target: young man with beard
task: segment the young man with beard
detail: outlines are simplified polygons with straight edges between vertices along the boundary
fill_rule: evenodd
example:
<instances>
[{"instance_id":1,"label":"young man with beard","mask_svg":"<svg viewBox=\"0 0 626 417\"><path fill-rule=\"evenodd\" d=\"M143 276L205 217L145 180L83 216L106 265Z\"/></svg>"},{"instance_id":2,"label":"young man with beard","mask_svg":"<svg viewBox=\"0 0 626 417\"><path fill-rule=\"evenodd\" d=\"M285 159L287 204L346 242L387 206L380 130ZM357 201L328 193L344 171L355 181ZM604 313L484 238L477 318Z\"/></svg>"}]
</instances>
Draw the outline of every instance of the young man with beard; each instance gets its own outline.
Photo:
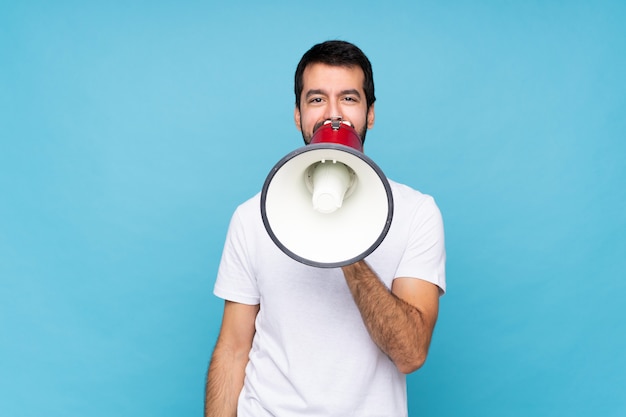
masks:
<instances>
[{"instance_id":1,"label":"young man with beard","mask_svg":"<svg viewBox=\"0 0 626 417\"><path fill-rule=\"evenodd\" d=\"M407 416L406 375L420 368L425 361L438 313L440 295L445 291L445 255L443 225L439 210L431 197L390 180L394 203L393 221L385 240L364 260L339 268L318 268L302 264L288 257L274 244L262 224L259 194L239 206L232 217L213 293L225 300L222 325L207 376L205 416L265 417L270 416ZM341 41L329 41L314 46L302 57L295 74L295 123L308 145L315 130L327 120L339 116L353 125L363 141L375 118L373 77L370 61L356 45Z\"/></svg>"}]
</instances>

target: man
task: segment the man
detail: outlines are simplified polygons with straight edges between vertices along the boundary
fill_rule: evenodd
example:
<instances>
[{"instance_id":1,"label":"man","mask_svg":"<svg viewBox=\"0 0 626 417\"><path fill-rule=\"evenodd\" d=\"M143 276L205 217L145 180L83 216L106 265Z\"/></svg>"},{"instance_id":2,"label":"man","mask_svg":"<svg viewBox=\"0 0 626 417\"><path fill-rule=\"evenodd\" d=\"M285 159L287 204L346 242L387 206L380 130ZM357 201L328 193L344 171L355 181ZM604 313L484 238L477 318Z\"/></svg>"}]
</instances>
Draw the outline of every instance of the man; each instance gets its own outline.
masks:
<instances>
[{"instance_id":1,"label":"man","mask_svg":"<svg viewBox=\"0 0 626 417\"><path fill-rule=\"evenodd\" d=\"M206 392L205 415L250 417L285 416L407 416L406 374L413 372L424 363L437 317L439 297L445 290L445 253L441 215L432 198L390 180L394 201L394 216L388 235L379 247L364 260L341 268L317 268L298 263L285 255L270 239L261 221L259 194L238 207L232 218L214 290L215 295L225 299L222 325L209 368ZM295 75L295 124L308 144L315 129L333 116L339 116L353 125L363 140L374 123L374 86L370 62L358 47L344 41L331 41L313 46L302 58Z\"/></svg>"}]
</instances>

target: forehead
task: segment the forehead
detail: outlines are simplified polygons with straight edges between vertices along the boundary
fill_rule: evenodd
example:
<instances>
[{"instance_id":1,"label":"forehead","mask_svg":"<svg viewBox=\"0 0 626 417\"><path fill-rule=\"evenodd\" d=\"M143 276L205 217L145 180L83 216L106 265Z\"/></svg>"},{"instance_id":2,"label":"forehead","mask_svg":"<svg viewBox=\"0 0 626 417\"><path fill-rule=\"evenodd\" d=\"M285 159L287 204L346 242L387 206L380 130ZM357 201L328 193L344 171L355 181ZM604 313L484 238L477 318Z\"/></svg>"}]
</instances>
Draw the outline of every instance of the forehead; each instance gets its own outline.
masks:
<instances>
[{"instance_id":1,"label":"forehead","mask_svg":"<svg viewBox=\"0 0 626 417\"><path fill-rule=\"evenodd\" d=\"M331 90L338 89L342 90L347 89L356 89L363 92L364 76L363 70L358 66L333 66L321 63L314 63L307 66L303 73L303 93L306 94L307 90L314 89Z\"/></svg>"}]
</instances>

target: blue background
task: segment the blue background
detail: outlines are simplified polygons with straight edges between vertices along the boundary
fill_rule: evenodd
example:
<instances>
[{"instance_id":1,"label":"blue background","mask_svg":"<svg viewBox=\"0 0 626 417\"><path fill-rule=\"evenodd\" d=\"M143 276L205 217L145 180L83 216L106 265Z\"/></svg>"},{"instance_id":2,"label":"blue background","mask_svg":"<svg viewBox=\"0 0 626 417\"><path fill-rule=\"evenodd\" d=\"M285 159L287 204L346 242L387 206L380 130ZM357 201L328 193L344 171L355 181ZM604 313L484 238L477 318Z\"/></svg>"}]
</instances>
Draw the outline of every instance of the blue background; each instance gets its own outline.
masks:
<instances>
[{"instance_id":1,"label":"blue background","mask_svg":"<svg viewBox=\"0 0 626 417\"><path fill-rule=\"evenodd\" d=\"M390 177L435 196L445 218L448 255L448 293L442 299L440 316L427 365L408 379L411 416L626 416L626 192L626 3L621 1L459 1L400 2L334 1L299 2L115 1L3 1L0 6L0 416L201 416L205 373L221 320L222 301L211 294L229 218L236 205L257 192L274 163L302 143L293 123L292 76L300 56L315 43L336 37L357 43L373 61L377 92L377 120L364 149Z\"/></svg>"}]
</instances>

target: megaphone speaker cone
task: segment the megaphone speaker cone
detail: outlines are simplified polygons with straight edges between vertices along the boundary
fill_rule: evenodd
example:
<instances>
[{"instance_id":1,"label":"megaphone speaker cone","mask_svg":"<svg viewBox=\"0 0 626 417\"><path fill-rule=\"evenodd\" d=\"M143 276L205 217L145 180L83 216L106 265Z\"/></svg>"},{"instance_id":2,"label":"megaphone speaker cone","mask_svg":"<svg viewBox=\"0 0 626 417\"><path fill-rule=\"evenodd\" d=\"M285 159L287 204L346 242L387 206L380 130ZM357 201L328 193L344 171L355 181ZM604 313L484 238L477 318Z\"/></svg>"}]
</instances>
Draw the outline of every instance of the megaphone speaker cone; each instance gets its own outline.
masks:
<instances>
[{"instance_id":1,"label":"megaphone speaker cone","mask_svg":"<svg viewBox=\"0 0 626 417\"><path fill-rule=\"evenodd\" d=\"M376 249L384 239L389 229L393 215L393 200L390 185L380 168L359 150L337 143L316 143L299 148L282 158L272 169L266 179L261 194L261 214L264 225L270 237L281 250L293 259L311 266L329 268L344 266L364 258Z\"/></svg>"},{"instance_id":2,"label":"megaphone speaker cone","mask_svg":"<svg viewBox=\"0 0 626 417\"><path fill-rule=\"evenodd\" d=\"M341 207L345 196L350 186L353 182L351 173L349 168L342 163L334 161L324 161L313 165L307 170L306 179L312 193L312 200L313 208L319 212L328 214L333 212Z\"/></svg>"}]
</instances>

